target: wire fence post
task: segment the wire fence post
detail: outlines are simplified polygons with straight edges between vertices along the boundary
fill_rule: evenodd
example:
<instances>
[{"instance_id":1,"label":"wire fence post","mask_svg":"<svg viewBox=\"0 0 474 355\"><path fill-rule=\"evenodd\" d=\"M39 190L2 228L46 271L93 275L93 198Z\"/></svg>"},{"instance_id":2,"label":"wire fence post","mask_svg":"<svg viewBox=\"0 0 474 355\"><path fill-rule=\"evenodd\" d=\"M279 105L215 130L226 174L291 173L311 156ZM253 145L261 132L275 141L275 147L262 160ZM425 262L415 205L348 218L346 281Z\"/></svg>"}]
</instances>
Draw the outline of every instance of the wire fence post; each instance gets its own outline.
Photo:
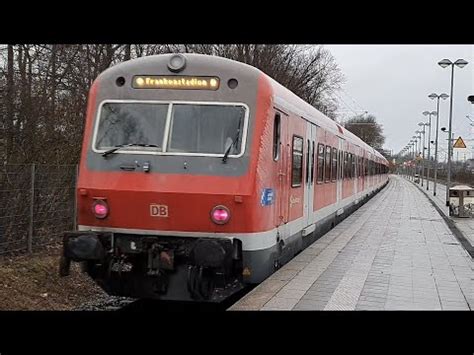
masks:
<instances>
[{"instance_id":1,"label":"wire fence post","mask_svg":"<svg viewBox=\"0 0 474 355\"><path fill-rule=\"evenodd\" d=\"M74 204L73 229L75 232L77 229L77 188L78 180L79 166L77 163L75 166L75 176L73 193L74 199L73 197Z\"/></svg>"},{"instance_id":2,"label":"wire fence post","mask_svg":"<svg viewBox=\"0 0 474 355\"><path fill-rule=\"evenodd\" d=\"M34 206L35 198L34 200L35 190L35 166L34 162L31 166L31 189L30 204L29 229L27 245L28 253L31 254L32 252L33 230L34 224Z\"/></svg>"}]
</instances>

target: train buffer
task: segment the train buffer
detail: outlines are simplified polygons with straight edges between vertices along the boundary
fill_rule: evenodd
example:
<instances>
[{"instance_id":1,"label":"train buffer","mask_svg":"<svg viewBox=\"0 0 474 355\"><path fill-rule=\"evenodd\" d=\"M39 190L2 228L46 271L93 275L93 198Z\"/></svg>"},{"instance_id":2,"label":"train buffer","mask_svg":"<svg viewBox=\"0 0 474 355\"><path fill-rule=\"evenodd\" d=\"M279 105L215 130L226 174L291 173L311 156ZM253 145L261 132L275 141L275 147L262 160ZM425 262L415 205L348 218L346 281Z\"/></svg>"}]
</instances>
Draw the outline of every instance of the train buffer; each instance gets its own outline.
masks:
<instances>
[{"instance_id":1,"label":"train buffer","mask_svg":"<svg viewBox=\"0 0 474 355\"><path fill-rule=\"evenodd\" d=\"M232 306L228 310L472 310L474 306L474 265L473 259L442 216L423 192L413 183L399 176L392 175L389 184L373 198L299 254Z\"/></svg>"}]
</instances>

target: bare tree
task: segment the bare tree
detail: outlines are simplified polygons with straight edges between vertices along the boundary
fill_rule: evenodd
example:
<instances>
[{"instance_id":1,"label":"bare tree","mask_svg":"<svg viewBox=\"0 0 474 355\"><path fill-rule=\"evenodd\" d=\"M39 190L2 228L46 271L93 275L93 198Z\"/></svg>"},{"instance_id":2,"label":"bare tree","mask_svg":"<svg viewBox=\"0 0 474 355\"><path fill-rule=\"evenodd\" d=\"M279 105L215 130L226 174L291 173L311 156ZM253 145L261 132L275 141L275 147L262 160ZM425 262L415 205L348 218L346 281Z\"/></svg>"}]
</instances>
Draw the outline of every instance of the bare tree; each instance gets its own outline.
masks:
<instances>
[{"instance_id":1,"label":"bare tree","mask_svg":"<svg viewBox=\"0 0 474 355\"><path fill-rule=\"evenodd\" d=\"M8 45L0 48L0 91L6 94L0 96L0 110L2 129L5 137L0 137L6 148L0 161L12 163L77 163L80 153L88 92L94 79L107 68L123 61L139 57L163 53L180 52L190 52L221 56L250 64L260 69L302 98L331 117L335 117L336 106L333 94L343 82L343 77L331 54L320 46L237 44L232 45L212 44L202 44L198 45L182 44L169 45L163 44L100 44L66 45L62 44L46 45L23 45Z\"/></svg>"},{"instance_id":2,"label":"bare tree","mask_svg":"<svg viewBox=\"0 0 474 355\"><path fill-rule=\"evenodd\" d=\"M241 44L229 45L204 44L206 45L169 45L165 47L168 52L190 52L221 56L248 64L258 68L309 103L325 113L334 120L336 116L335 112L337 108L334 92L338 90L344 81L344 77L330 52L320 46L278 45Z\"/></svg>"},{"instance_id":3,"label":"bare tree","mask_svg":"<svg viewBox=\"0 0 474 355\"><path fill-rule=\"evenodd\" d=\"M385 141L385 136L383 135L383 131L382 127L376 120L375 116L370 114L365 116L361 115L354 116L345 123L345 128L360 138L365 142L377 150L381 150Z\"/></svg>"}]
</instances>

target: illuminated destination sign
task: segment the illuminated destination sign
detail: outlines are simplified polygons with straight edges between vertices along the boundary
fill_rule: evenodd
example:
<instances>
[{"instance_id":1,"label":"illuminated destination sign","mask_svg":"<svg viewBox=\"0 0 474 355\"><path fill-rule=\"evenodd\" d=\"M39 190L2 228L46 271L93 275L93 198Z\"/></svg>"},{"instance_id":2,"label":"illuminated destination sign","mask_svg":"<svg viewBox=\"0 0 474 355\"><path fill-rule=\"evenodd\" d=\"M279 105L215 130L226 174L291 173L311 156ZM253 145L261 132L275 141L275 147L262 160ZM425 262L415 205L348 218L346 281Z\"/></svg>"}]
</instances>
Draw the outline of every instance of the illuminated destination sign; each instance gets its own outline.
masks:
<instances>
[{"instance_id":1,"label":"illuminated destination sign","mask_svg":"<svg viewBox=\"0 0 474 355\"><path fill-rule=\"evenodd\" d=\"M219 77L203 77L181 76L135 76L132 83L132 87L138 89L182 89L205 90L217 90L219 87Z\"/></svg>"}]
</instances>

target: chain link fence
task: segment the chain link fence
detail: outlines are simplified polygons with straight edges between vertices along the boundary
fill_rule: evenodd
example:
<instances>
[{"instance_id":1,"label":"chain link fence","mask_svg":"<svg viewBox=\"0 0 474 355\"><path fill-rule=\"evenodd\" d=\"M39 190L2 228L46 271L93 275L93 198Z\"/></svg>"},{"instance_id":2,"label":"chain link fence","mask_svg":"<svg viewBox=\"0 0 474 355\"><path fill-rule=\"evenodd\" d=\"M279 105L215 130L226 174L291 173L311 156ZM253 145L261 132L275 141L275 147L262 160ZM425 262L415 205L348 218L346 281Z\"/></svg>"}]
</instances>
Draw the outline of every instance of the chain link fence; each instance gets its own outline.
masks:
<instances>
[{"instance_id":1,"label":"chain link fence","mask_svg":"<svg viewBox=\"0 0 474 355\"><path fill-rule=\"evenodd\" d=\"M34 252L47 245L59 242L63 232L75 229L76 213L75 190L77 178L77 165L31 165L5 165L0 167L0 255L25 252Z\"/></svg>"}]
</instances>

